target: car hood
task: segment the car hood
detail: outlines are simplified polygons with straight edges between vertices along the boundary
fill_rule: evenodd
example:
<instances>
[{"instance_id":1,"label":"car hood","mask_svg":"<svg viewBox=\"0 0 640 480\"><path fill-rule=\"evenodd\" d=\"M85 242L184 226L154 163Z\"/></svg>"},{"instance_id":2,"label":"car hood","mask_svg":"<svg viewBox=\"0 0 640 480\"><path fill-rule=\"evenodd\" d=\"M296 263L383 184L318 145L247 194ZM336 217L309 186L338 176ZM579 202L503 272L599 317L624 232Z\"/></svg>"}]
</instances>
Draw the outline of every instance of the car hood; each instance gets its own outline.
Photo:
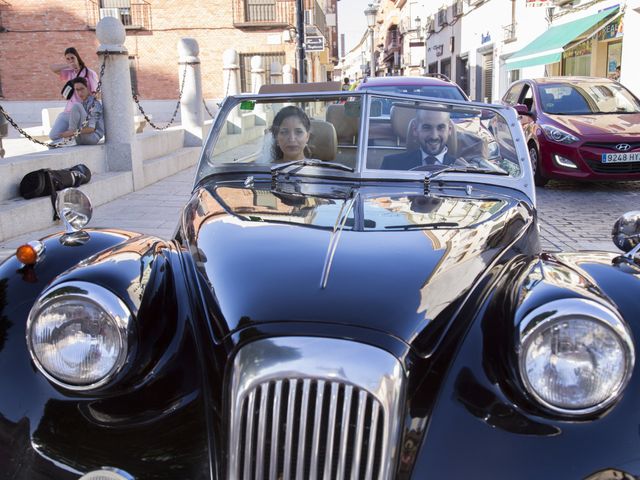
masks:
<instances>
[{"instance_id":1,"label":"car hood","mask_svg":"<svg viewBox=\"0 0 640 480\"><path fill-rule=\"evenodd\" d=\"M636 136L640 135L640 113L636 114L611 114L589 115L548 115L548 117L561 126L582 136Z\"/></svg>"},{"instance_id":2,"label":"car hood","mask_svg":"<svg viewBox=\"0 0 640 480\"><path fill-rule=\"evenodd\" d=\"M449 316L487 268L521 233L532 220L531 211L526 204L504 197L442 197L405 194L402 190L354 189L336 198L311 194L291 195L251 187L219 186L198 189L184 213L183 228L206 291L211 293L217 317L222 316L224 334L263 322L319 322L345 324L379 330L408 342L436 319Z\"/></svg>"}]
</instances>

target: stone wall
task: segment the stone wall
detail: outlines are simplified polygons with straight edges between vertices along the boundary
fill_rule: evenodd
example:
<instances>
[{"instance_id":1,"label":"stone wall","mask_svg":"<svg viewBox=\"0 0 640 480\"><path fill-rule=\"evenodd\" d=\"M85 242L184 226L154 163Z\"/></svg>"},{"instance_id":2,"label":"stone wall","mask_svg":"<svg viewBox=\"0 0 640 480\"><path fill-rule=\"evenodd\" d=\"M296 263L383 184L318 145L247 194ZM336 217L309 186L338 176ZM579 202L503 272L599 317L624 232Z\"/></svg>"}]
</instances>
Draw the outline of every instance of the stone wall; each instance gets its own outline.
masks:
<instances>
[{"instance_id":1,"label":"stone wall","mask_svg":"<svg viewBox=\"0 0 640 480\"><path fill-rule=\"evenodd\" d=\"M204 99L224 97L222 79L222 54L225 49L234 48L241 54L264 53L285 53L286 63L295 66L295 42L283 42L282 29L238 29L233 26L232 0L155 0L148 3L150 28L141 30L128 29L125 45L134 64L141 97L145 99L168 99L177 97L179 90L177 42L184 37L194 38L199 43ZM24 0L20 2L4 2L0 0L0 14L5 31L0 33L0 78L4 99L30 101L58 100L61 82L49 68L50 63L63 63L63 50L70 45L76 47L88 66L99 71L99 60L96 52L98 45L94 29L89 28L97 0Z\"/></svg>"}]
</instances>

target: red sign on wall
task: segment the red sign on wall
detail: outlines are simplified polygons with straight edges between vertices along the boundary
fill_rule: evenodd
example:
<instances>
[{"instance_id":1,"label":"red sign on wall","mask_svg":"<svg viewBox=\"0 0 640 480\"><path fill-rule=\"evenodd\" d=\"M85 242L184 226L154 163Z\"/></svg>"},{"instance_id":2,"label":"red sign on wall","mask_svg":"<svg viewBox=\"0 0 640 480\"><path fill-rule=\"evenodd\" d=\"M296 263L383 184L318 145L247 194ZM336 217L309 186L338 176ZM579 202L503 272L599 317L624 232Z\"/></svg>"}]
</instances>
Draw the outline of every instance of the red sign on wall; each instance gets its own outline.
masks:
<instances>
[{"instance_id":1,"label":"red sign on wall","mask_svg":"<svg viewBox=\"0 0 640 480\"><path fill-rule=\"evenodd\" d=\"M552 6L552 4L551 0L526 0L526 7L535 7Z\"/></svg>"}]
</instances>

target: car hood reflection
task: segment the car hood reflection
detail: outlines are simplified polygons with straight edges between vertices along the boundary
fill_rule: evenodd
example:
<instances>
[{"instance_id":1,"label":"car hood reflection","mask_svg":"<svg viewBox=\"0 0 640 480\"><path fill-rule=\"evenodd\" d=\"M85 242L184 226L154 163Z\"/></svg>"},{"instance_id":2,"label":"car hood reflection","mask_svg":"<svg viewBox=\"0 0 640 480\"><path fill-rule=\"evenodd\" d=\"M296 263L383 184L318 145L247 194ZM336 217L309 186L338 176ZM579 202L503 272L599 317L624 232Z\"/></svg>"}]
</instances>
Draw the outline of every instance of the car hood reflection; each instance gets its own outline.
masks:
<instances>
[{"instance_id":1,"label":"car hood reflection","mask_svg":"<svg viewBox=\"0 0 640 480\"><path fill-rule=\"evenodd\" d=\"M287 195L267 189L227 186L198 190L186 210L183 225L188 237L196 239L189 247L195 258L202 278L212 293L229 331L262 322L301 321L347 324L380 330L409 342L429 324L461 299L487 268L532 220L530 211L518 202L501 198L443 197L418 195L386 189L353 189L345 195Z\"/></svg>"}]
</instances>

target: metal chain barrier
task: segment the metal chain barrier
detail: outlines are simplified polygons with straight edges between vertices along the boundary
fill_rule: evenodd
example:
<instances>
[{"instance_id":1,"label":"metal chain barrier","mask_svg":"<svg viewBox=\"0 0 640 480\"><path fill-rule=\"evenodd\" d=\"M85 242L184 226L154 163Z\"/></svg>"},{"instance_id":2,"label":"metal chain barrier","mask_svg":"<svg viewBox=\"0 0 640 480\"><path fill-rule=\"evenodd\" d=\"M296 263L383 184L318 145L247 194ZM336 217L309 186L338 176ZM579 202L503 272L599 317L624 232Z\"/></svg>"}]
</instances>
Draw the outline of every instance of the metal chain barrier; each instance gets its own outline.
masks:
<instances>
[{"instance_id":1,"label":"metal chain barrier","mask_svg":"<svg viewBox=\"0 0 640 480\"><path fill-rule=\"evenodd\" d=\"M179 94L178 100L172 116L169 122L164 126L160 127L153 123L149 116L146 113L140 103L138 95L134 92L132 87L132 93L133 99L137 105L140 112L144 117L151 127L157 130L164 130L168 128L174 121L181 103L181 96L182 98L185 83L187 68L188 63L185 63L185 67L183 73Z\"/></svg>"},{"instance_id":2,"label":"metal chain barrier","mask_svg":"<svg viewBox=\"0 0 640 480\"><path fill-rule=\"evenodd\" d=\"M81 134L81 130L87 126L92 112L95 106L95 101L93 102L87 113L87 117L78 129L74 132L73 136L64 138L62 141L55 143L43 142L31 136L16 123L0 105L0 112L13 127L15 129L23 136L33 142L50 148L60 148L67 145L78 136ZM102 83L106 62L109 52L105 52L103 62L100 69L99 80L94 95L98 95L101 90Z\"/></svg>"},{"instance_id":3,"label":"metal chain barrier","mask_svg":"<svg viewBox=\"0 0 640 480\"><path fill-rule=\"evenodd\" d=\"M214 114L212 114L208 108L205 100L203 98L203 102L204 108L208 115L212 118L214 118Z\"/></svg>"}]
</instances>

